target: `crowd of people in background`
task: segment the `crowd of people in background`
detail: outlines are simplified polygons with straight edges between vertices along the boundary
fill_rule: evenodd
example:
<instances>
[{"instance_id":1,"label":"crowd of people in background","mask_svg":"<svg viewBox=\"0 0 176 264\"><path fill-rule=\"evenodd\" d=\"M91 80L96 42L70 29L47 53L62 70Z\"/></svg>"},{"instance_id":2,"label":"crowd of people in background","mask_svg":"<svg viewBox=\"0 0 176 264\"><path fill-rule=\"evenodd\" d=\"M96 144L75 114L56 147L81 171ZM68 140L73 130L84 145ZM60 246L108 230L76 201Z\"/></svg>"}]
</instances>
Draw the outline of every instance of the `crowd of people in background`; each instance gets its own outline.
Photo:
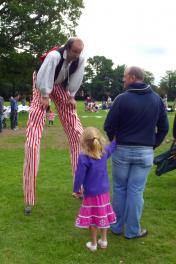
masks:
<instances>
[{"instance_id":1,"label":"crowd of people in background","mask_svg":"<svg viewBox=\"0 0 176 264\"><path fill-rule=\"evenodd\" d=\"M0 132L2 132L3 128L7 128L7 120L10 119L10 128L15 132L18 128L18 113L20 101L21 99L21 106L26 107L24 106L28 106L30 107L32 99L30 97L28 100L23 95L22 98L18 92L17 91L14 95L10 97L9 102L10 108L10 112L7 113L6 108L6 106L4 106L4 98L0 96ZM103 96L101 102L96 101L90 96L86 96L84 103L84 111L95 112L95 113L101 110L108 110L111 108L112 104L112 100L110 96ZM53 110L51 106L51 102L50 100L49 106L46 111L45 120L49 121L48 122L48 126L52 126L54 124L54 120L56 116L55 110Z\"/></svg>"},{"instance_id":2,"label":"crowd of people in background","mask_svg":"<svg viewBox=\"0 0 176 264\"><path fill-rule=\"evenodd\" d=\"M4 105L4 99L1 95L0 98L0 132L2 132L3 128L7 128L7 119L11 118L10 119L10 128L14 131L18 129L18 108L20 98L21 100L21 106L28 106L30 107L32 99L31 97L27 99L23 95L21 98L18 92L11 96L9 100L10 104L10 116L8 112L7 114L6 108ZM101 110L110 110L113 103L111 96L107 95L108 96L103 96L101 102L99 101L95 101L92 97L88 95L89 96L85 96L84 105L84 111L93 112L97 112ZM51 109L51 102L50 100L49 106L48 110L47 108L45 119L48 120L48 126L52 126L54 124L54 120L56 116L55 111L56 110ZM169 112L173 112L175 111L176 103L176 98L171 106L168 103L168 99L167 94L164 95L160 97L162 98L166 111Z\"/></svg>"},{"instance_id":3,"label":"crowd of people in background","mask_svg":"<svg viewBox=\"0 0 176 264\"><path fill-rule=\"evenodd\" d=\"M5 105L4 101L5 101L3 97L1 95L0 98L0 132L2 132L4 128L7 128L7 122L8 118L10 120L10 124L9 127L14 131L16 131L18 128L18 113L19 111L24 112L28 111L30 105L30 101L28 104L28 106L27 107L27 102L25 97L20 98L20 95L17 91L14 95L9 98L9 105ZM21 98L21 103L19 106L19 101ZM19 108L20 106L20 110Z\"/></svg>"},{"instance_id":4,"label":"crowd of people in background","mask_svg":"<svg viewBox=\"0 0 176 264\"><path fill-rule=\"evenodd\" d=\"M96 102L91 96L87 96L84 103L85 107L85 111L96 112L100 110L107 110L111 108L112 104L112 100L110 96L107 97L107 99L104 95L101 102L101 103Z\"/></svg>"}]
</instances>

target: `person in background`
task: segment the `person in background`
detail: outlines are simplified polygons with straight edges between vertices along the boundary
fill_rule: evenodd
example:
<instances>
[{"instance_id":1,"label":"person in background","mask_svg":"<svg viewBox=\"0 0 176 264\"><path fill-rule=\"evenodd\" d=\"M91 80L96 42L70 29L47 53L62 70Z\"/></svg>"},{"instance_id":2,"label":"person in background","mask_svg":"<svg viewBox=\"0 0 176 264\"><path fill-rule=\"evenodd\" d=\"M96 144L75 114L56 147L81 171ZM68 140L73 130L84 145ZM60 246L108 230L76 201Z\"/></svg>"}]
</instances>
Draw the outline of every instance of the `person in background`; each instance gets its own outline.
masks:
<instances>
[{"instance_id":1,"label":"person in background","mask_svg":"<svg viewBox=\"0 0 176 264\"><path fill-rule=\"evenodd\" d=\"M168 103L167 94L165 94L162 100L163 100L164 105L167 112L168 107Z\"/></svg>"},{"instance_id":2,"label":"person in background","mask_svg":"<svg viewBox=\"0 0 176 264\"><path fill-rule=\"evenodd\" d=\"M10 116L11 124L11 128L12 130L16 130L18 121L18 101L20 97L18 92L16 92L14 97L11 97L10 101L11 111Z\"/></svg>"},{"instance_id":3,"label":"person in background","mask_svg":"<svg viewBox=\"0 0 176 264\"><path fill-rule=\"evenodd\" d=\"M98 241L98 245L102 248L107 248L108 243L107 240L107 230L111 224L116 222L116 217L113 211L110 203L109 190L109 182L107 168L107 160L115 149L116 145L115 140L109 145L105 147L105 141L103 137L98 129L93 127L89 127L85 129L81 138L81 143L82 151L80 155L79 154L78 164L75 177L73 192L73 196L76 198L80 198L80 194L79 190L83 184L83 200L78 217L77 217L75 225L80 228L89 228L90 231L91 241L86 243L87 248L92 251L96 251L97 247L97 229L100 229L101 235L100 239Z\"/></svg>"},{"instance_id":4,"label":"person in background","mask_svg":"<svg viewBox=\"0 0 176 264\"><path fill-rule=\"evenodd\" d=\"M107 101L103 99L102 102L102 110L106 110L107 108ZM105 98L104 96L103 98Z\"/></svg>"},{"instance_id":5,"label":"person in background","mask_svg":"<svg viewBox=\"0 0 176 264\"><path fill-rule=\"evenodd\" d=\"M36 179L39 165L40 145L44 124L44 118L49 102L49 98L53 101L56 107L60 121L68 138L70 149L72 169L73 176L74 176L80 149L80 136L83 130L82 126L76 111L76 106L75 95L79 88L82 82L84 73L84 67L85 61L82 55L84 44L82 40L76 37L72 37L62 47L57 50L53 50L48 53L37 73L33 72L33 98L30 107L29 117L27 125L27 131L26 135L24 167L23 178L24 197L25 207L24 211L25 215L30 215L35 202L36 194Z\"/></svg>"},{"instance_id":6,"label":"person in background","mask_svg":"<svg viewBox=\"0 0 176 264\"><path fill-rule=\"evenodd\" d=\"M107 101L107 108L110 109L112 105L112 100L110 96L108 96Z\"/></svg>"},{"instance_id":7,"label":"person in background","mask_svg":"<svg viewBox=\"0 0 176 264\"><path fill-rule=\"evenodd\" d=\"M89 109L89 104L91 104L92 100L90 96L87 96L84 103L85 107L85 111L89 111L89 110L88 107Z\"/></svg>"},{"instance_id":8,"label":"person in background","mask_svg":"<svg viewBox=\"0 0 176 264\"><path fill-rule=\"evenodd\" d=\"M26 106L26 98L24 96L21 100L21 102L22 106Z\"/></svg>"},{"instance_id":9,"label":"person in background","mask_svg":"<svg viewBox=\"0 0 176 264\"><path fill-rule=\"evenodd\" d=\"M124 230L126 238L131 239L140 238L146 236L149 230L145 229L142 229L140 223L144 202L143 195L148 176L153 163L153 149L159 146L167 134L169 126L165 107L162 100L159 95L152 90L150 86L144 83L144 72L141 68L134 66L126 68L123 77L125 92L116 97L105 121L104 128L110 141L112 141L115 136L117 140L117 146L116 150L112 155L112 166L113 188L112 204L115 212L118 216L117 222L111 226L112 231L117 235L121 234Z\"/></svg>"},{"instance_id":10,"label":"person in background","mask_svg":"<svg viewBox=\"0 0 176 264\"><path fill-rule=\"evenodd\" d=\"M3 124L3 112L4 106L3 108L4 101L3 97L0 96L0 132L2 132Z\"/></svg>"},{"instance_id":11,"label":"person in background","mask_svg":"<svg viewBox=\"0 0 176 264\"><path fill-rule=\"evenodd\" d=\"M47 112L48 122L48 126L53 125L54 124L55 114L52 110L50 106L49 105L48 114Z\"/></svg>"}]
</instances>

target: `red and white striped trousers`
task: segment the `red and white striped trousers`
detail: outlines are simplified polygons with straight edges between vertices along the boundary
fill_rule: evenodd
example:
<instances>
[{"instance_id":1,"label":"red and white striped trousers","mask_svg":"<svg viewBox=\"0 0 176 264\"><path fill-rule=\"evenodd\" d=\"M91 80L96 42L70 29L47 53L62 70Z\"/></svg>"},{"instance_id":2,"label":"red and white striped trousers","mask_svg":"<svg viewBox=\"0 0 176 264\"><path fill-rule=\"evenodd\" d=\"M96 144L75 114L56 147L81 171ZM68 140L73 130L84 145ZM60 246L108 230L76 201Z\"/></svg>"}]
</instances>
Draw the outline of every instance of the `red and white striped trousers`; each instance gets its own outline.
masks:
<instances>
[{"instance_id":1,"label":"red and white striped trousers","mask_svg":"<svg viewBox=\"0 0 176 264\"><path fill-rule=\"evenodd\" d=\"M26 204L33 205L35 204L36 183L36 179L38 171L40 156L40 143L42 135L44 124L44 120L45 110L40 107L40 92L35 88L36 76L34 72L33 77L33 99L31 104L27 126L26 136L25 151L25 155L23 177L23 181L24 199ZM72 169L73 176L74 176L77 164L78 157L80 150L80 135L82 134L83 130L81 123L77 115L75 108L71 104L67 104L69 94L63 88L58 85L54 85L53 90L50 96L56 107L61 123L68 138L70 148Z\"/></svg>"}]
</instances>

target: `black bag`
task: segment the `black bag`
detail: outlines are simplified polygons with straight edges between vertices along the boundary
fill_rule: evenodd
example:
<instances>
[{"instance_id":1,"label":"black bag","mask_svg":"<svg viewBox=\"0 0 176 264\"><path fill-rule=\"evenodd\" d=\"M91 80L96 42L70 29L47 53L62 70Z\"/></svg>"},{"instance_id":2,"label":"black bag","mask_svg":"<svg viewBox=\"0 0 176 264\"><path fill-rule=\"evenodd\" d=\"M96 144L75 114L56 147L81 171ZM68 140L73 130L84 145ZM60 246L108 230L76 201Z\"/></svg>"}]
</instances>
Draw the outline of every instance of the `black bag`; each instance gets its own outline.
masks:
<instances>
[{"instance_id":1,"label":"black bag","mask_svg":"<svg viewBox=\"0 0 176 264\"><path fill-rule=\"evenodd\" d=\"M160 176L165 173L173 170L176 169L176 115L175 115L173 127L173 135L174 139L170 148L170 149L162 153L154 158L154 163L157 167L155 172L157 176Z\"/></svg>"},{"instance_id":2,"label":"black bag","mask_svg":"<svg viewBox=\"0 0 176 264\"><path fill-rule=\"evenodd\" d=\"M157 167L155 172L157 176L160 176L165 173L173 170L176 169L176 149L175 140L174 140L169 150L166 151L159 155L154 158L154 163Z\"/></svg>"}]
</instances>

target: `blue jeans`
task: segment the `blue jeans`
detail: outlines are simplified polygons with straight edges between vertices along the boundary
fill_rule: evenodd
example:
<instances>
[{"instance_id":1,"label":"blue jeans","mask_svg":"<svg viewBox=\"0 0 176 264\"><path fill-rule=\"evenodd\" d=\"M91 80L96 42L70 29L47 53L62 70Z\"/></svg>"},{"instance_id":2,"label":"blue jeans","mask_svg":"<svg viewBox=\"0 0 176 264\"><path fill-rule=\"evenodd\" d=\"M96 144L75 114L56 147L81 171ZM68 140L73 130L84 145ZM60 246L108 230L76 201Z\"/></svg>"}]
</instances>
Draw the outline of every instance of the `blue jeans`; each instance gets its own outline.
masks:
<instances>
[{"instance_id":1,"label":"blue jeans","mask_svg":"<svg viewBox=\"0 0 176 264\"><path fill-rule=\"evenodd\" d=\"M17 110L13 110L13 112L12 110L10 115L11 123L11 129L12 129L16 128L17 124Z\"/></svg>"},{"instance_id":2,"label":"blue jeans","mask_svg":"<svg viewBox=\"0 0 176 264\"><path fill-rule=\"evenodd\" d=\"M140 223L144 202L143 198L143 194L148 175L153 164L153 147L137 146L132 146L118 145L116 151L112 155L112 165L113 187L112 205L114 210L117 215L117 223L111 225L112 231L117 234L121 233L125 226L125 236L129 238L135 237L139 234L141 230Z\"/></svg>"}]
</instances>

